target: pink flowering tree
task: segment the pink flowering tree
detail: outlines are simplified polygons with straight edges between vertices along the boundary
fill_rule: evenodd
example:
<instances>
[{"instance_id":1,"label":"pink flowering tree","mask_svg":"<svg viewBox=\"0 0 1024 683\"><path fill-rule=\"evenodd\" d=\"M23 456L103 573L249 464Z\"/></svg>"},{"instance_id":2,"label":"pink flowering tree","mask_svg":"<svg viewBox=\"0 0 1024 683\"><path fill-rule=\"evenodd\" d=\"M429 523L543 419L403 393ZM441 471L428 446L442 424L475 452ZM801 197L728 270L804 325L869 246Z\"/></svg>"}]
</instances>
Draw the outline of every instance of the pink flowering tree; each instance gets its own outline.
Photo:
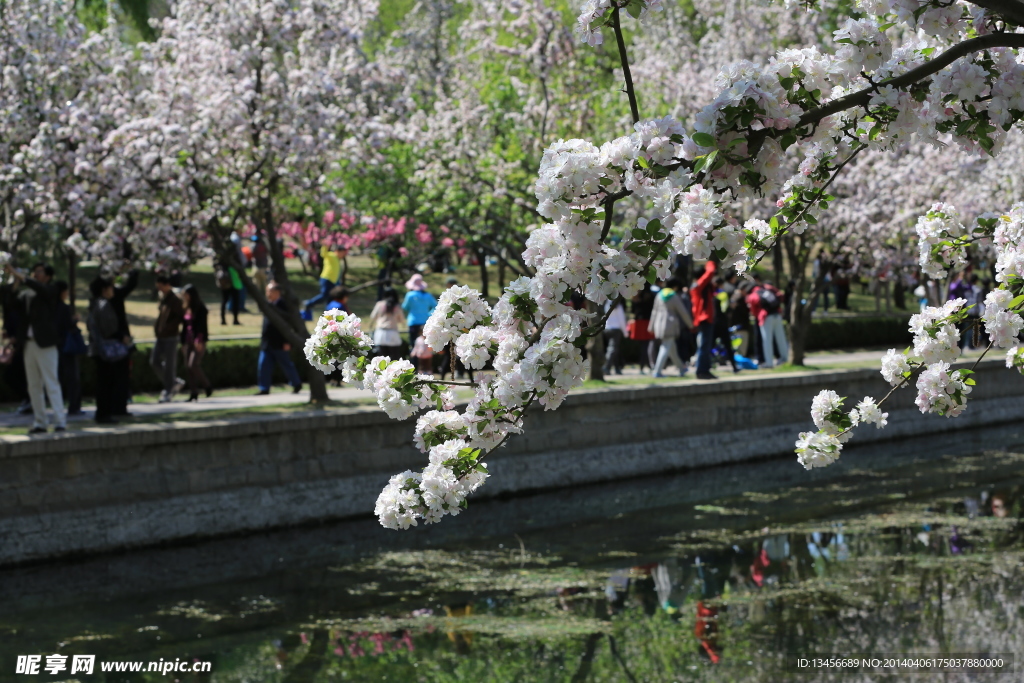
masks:
<instances>
[{"instance_id":1,"label":"pink flowering tree","mask_svg":"<svg viewBox=\"0 0 1024 683\"><path fill-rule=\"evenodd\" d=\"M531 232L523 257L535 274L514 281L493 308L468 287L447 289L423 333L434 350L452 342L468 367L493 362L497 375L475 386L473 399L460 411L450 410L445 385L417 375L409 362L369 357L369 345L354 315L322 316L305 349L312 365L326 372L340 366L347 379L373 390L387 414L403 420L431 407L418 418L414 439L429 459L423 471L396 474L378 498L376 511L383 525L398 529L458 513L487 476L484 457L521 429L524 412L535 404L554 410L587 372L578 347L583 339L600 331L602 321L568 306L571 292L581 291L594 303L635 294L644 282L665 274L670 250L717 260L746 272L785 236L802 234L832 207L831 184L861 154L883 154L916 138L947 139L966 155L997 154L1008 132L1024 115L1024 66L1018 64L1017 50L1024 48L1024 4L1002 0L961 4L927 0L863 0L861 18L840 19L832 49L785 48L763 64L743 61L724 67L717 80L718 92L687 128L674 118L641 119L621 26L627 16L656 22L660 0L586 0L578 19L577 33L591 46L614 39L634 130L599 146L586 140L559 140L545 150L536 186L537 212L551 221ZM960 264L969 245L988 240L995 251L998 288L989 295L983 320L994 347L1007 348L1007 366L1024 369L1024 352L1016 341L1024 321L1024 205L1017 204L1004 213L986 212L969 221L945 204L932 207L917 223L922 267L931 275ZM973 382L967 370L950 370L965 310L961 299L916 315L910 324L916 340L911 352L888 352L881 371L893 389L916 381L920 410L953 416L963 411ZM885 425L882 401L867 397L847 412L835 392L821 392L811 411L819 431L800 434L796 453L806 468L833 463L852 431L863 424ZM625 240L615 248L606 244L618 203L629 197L643 205ZM733 202L779 194L773 211L760 217L736 215ZM785 161L797 158L796 173Z\"/></svg>"}]
</instances>

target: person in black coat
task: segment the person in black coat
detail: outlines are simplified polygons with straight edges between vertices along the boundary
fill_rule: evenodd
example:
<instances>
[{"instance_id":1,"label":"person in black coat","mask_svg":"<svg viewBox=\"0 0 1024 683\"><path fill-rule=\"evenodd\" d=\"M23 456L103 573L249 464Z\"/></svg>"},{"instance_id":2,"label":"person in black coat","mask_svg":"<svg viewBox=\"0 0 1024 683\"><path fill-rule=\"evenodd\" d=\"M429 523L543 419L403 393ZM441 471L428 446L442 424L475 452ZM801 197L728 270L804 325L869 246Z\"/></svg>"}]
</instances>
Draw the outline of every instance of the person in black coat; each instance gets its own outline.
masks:
<instances>
[{"instance_id":1,"label":"person in black coat","mask_svg":"<svg viewBox=\"0 0 1024 683\"><path fill-rule=\"evenodd\" d=\"M69 284L59 280L56 284L59 298L57 308L58 319L59 353L58 373L63 394L68 403L68 416L81 415L81 389L79 356L85 349L76 348L76 343L81 345L81 334L78 328L78 316L69 302Z\"/></svg>"},{"instance_id":2,"label":"person in black coat","mask_svg":"<svg viewBox=\"0 0 1024 683\"><path fill-rule=\"evenodd\" d=\"M10 362L4 373L4 381L22 403L19 409L19 414L27 414L31 412L31 406L28 394L24 363L23 349L16 343L17 331L25 314L18 298L20 283L14 278L0 286L0 305L3 311L3 337L5 345L10 345L13 351Z\"/></svg>"},{"instance_id":3,"label":"person in black coat","mask_svg":"<svg viewBox=\"0 0 1024 683\"><path fill-rule=\"evenodd\" d=\"M265 316L263 324L258 365L258 395L265 395L270 393L275 365L280 365L293 389L293 393L298 393L301 389L302 382L290 355L291 345L269 318ZM290 310L282 295L282 288L275 282L270 282L266 288L266 296L268 303L276 308L279 314L287 320Z\"/></svg>"},{"instance_id":4,"label":"person in black coat","mask_svg":"<svg viewBox=\"0 0 1024 683\"><path fill-rule=\"evenodd\" d=\"M202 369L201 363L209 337L208 328L208 311L196 287L187 283L180 293L184 311L180 341L185 362L187 379L190 392L189 401L197 401L201 387L208 398L212 393L212 386Z\"/></svg>"},{"instance_id":5,"label":"person in black coat","mask_svg":"<svg viewBox=\"0 0 1024 683\"><path fill-rule=\"evenodd\" d=\"M64 431L66 427L66 414L59 378L59 334L58 309L59 297L56 286L52 283L54 272L53 267L43 263L37 263L32 267L30 278L16 271L8 264L6 271L24 286L17 296L24 314L16 331L16 343L23 350L27 384L34 420L28 434L45 433L48 429L49 419L46 409L46 397L49 397L55 416L55 431Z\"/></svg>"},{"instance_id":6,"label":"person in black coat","mask_svg":"<svg viewBox=\"0 0 1024 683\"><path fill-rule=\"evenodd\" d=\"M118 416L130 416L127 410L130 392L131 353L117 360L104 360L99 353L99 345L104 340L118 341L130 348L132 343L124 302L138 284L138 272L133 270L128 273L124 284L118 286L110 279L98 277L90 283L91 300L89 312L90 354L95 360L97 368L96 405L95 419L97 423L115 423Z\"/></svg>"}]
</instances>

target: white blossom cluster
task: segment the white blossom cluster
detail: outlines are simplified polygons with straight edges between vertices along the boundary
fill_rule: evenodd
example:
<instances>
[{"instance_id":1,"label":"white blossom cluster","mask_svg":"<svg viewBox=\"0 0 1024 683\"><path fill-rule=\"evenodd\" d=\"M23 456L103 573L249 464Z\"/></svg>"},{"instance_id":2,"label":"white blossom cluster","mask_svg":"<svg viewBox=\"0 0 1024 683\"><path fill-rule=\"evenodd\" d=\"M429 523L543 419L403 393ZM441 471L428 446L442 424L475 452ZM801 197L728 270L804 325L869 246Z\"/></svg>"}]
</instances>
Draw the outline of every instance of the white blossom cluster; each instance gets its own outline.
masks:
<instances>
[{"instance_id":1,"label":"white blossom cluster","mask_svg":"<svg viewBox=\"0 0 1024 683\"><path fill-rule=\"evenodd\" d=\"M946 301L941 307L929 307L911 317L909 327L914 336L913 341L913 354L921 359L927 365L938 362L953 363L960 355L959 345L960 333L953 315L961 311L967 302L962 298Z\"/></svg>"},{"instance_id":2,"label":"white blossom cluster","mask_svg":"<svg viewBox=\"0 0 1024 683\"><path fill-rule=\"evenodd\" d=\"M455 410L443 411L432 410L423 414L418 418L414 436L414 443L419 450L425 453L429 451L431 447L449 441L466 438L468 429L467 423L462 415Z\"/></svg>"},{"instance_id":3,"label":"white blossom cluster","mask_svg":"<svg viewBox=\"0 0 1024 683\"><path fill-rule=\"evenodd\" d=\"M1007 369L1012 369L1016 368L1021 374L1024 374L1024 345L1013 347L1007 350L1005 362Z\"/></svg>"},{"instance_id":4,"label":"white blossom cluster","mask_svg":"<svg viewBox=\"0 0 1024 683\"><path fill-rule=\"evenodd\" d=\"M917 385L918 395L915 403L923 413L935 413L949 417L955 417L961 414L966 407L967 396L971 391L973 382L963 370L951 371L949 363L940 361L928 365L918 378Z\"/></svg>"},{"instance_id":5,"label":"white blossom cluster","mask_svg":"<svg viewBox=\"0 0 1024 683\"><path fill-rule=\"evenodd\" d=\"M844 400L834 390L821 390L812 401L811 415L815 425L820 431L837 438L840 443L844 443L853 435L844 424L842 407Z\"/></svg>"},{"instance_id":6,"label":"white blossom cluster","mask_svg":"<svg viewBox=\"0 0 1024 683\"><path fill-rule=\"evenodd\" d=\"M394 529L405 529L417 525L420 518L427 524L439 522L446 514L457 515L465 505L466 498L482 484L488 475L483 465L466 472L466 463L476 465L475 453L461 439L454 439L432 447L429 451L429 463L422 473L406 471L392 477L379 496L375 506L375 513L384 527Z\"/></svg>"},{"instance_id":7,"label":"white blossom cluster","mask_svg":"<svg viewBox=\"0 0 1024 683\"><path fill-rule=\"evenodd\" d=\"M372 343L362 331L360 318L347 312L333 311L326 312L319 318L312 334L304 343L304 354L308 362L319 371L329 374L342 365L346 359L366 356L372 350Z\"/></svg>"},{"instance_id":8,"label":"white blossom cluster","mask_svg":"<svg viewBox=\"0 0 1024 683\"><path fill-rule=\"evenodd\" d=\"M461 335L481 324L485 325L490 322L491 312L490 307L479 293L467 286L456 285L448 288L441 294L434 314L428 320L423 329L424 338L428 346L439 353L446 345L457 339Z\"/></svg>"},{"instance_id":9,"label":"white blossom cluster","mask_svg":"<svg viewBox=\"0 0 1024 683\"><path fill-rule=\"evenodd\" d=\"M843 445L835 436L820 432L801 432L796 443L796 452L799 463L808 469L828 466L838 460Z\"/></svg>"},{"instance_id":10,"label":"white blossom cluster","mask_svg":"<svg viewBox=\"0 0 1024 683\"><path fill-rule=\"evenodd\" d=\"M881 373L883 377L891 386L896 387L903 383L907 377L907 373L911 373L911 366L905 354L899 353L894 349L889 349L882 359L881 368Z\"/></svg>"},{"instance_id":11,"label":"white blossom cluster","mask_svg":"<svg viewBox=\"0 0 1024 683\"><path fill-rule=\"evenodd\" d=\"M431 464L420 474L406 472L394 478L378 499L377 514L384 527L404 529L420 520L436 522L445 514L457 514L467 495L481 484L487 474L477 469L479 454L501 445L508 436L521 431L523 411L534 401L550 410L559 406L572 388L581 384L589 368L575 342L581 336L587 315L552 300L543 305L536 284L545 278L539 273L533 278L521 278L511 284L492 311L477 292L461 286L447 290L425 326L425 332L440 348L454 340L456 351L469 367L480 368L492 361L497 374L479 382L470 401L462 413L452 410L454 395L427 375L419 375L407 360L391 361L383 357L368 359L356 316L325 313L307 345L307 356L318 369L328 371L341 362L344 379L375 392L379 405L394 419L405 419L437 403L437 408L419 416L414 437L417 447L431 453ZM453 459L452 452L464 453L473 451L475 467L463 470L442 463ZM326 360L333 353L339 355L332 364Z\"/></svg>"},{"instance_id":12,"label":"white blossom cluster","mask_svg":"<svg viewBox=\"0 0 1024 683\"><path fill-rule=\"evenodd\" d=\"M888 413L882 412L874 398L866 396L859 402L854 410L850 413L852 421L854 425L862 424L874 424L878 430L884 428L887 424Z\"/></svg>"},{"instance_id":13,"label":"white blossom cluster","mask_svg":"<svg viewBox=\"0 0 1024 683\"><path fill-rule=\"evenodd\" d=\"M958 239L966 235L966 229L962 224L958 213L955 208L936 202L927 213L918 219L916 229L919 240L919 262L923 272L931 277L942 278L948 268L966 266L966 256L963 249L958 248Z\"/></svg>"},{"instance_id":14,"label":"white blossom cluster","mask_svg":"<svg viewBox=\"0 0 1024 683\"><path fill-rule=\"evenodd\" d=\"M996 280L1006 286L1011 278L1024 278L1024 203L1016 203L1006 215L1000 217L996 225L992 238L996 254Z\"/></svg>"},{"instance_id":15,"label":"white blossom cluster","mask_svg":"<svg viewBox=\"0 0 1024 683\"><path fill-rule=\"evenodd\" d=\"M832 390L821 390L812 401L811 415L818 432L800 432L796 445L795 451L801 464L807 469L827 466L839 459L844 444L852 437L854 428L861 424L874 424L879 429L886 427L888 414L882 412L874 398L865 396L849 414L843 411L844 399Z\"/></svg>"},{"instance_id":16,"label":"white blossom cluster","mask_svg":"<svg viewBox=\"0 0 1024 683\"><path fill-rule=\"evenodd\" d=\"M663 10L663 0L634 0L628 3L617 0L585 0L582 5L577 20L576 32L580 35L581 41L593 47L603 44L602 27L608 19L608 15L613 6L624 7L642 21L651 13Z\"/></svg>"},{"instance_id":17,"label":"white blossom cluster","mask_svg":"<svg viewBox=\"0 0 1024 683\"><path fill-rule=\"evenodd\" d=\"M987 294L984 303L984 311L982 318L987 333L990 337L992 345L997 348L1007 348L1015 345L1024 325L1024 320L1018 310L1009 310L1014 298L1011 291L1004 289L995 289Z\"/></svg>"}]
</instances>

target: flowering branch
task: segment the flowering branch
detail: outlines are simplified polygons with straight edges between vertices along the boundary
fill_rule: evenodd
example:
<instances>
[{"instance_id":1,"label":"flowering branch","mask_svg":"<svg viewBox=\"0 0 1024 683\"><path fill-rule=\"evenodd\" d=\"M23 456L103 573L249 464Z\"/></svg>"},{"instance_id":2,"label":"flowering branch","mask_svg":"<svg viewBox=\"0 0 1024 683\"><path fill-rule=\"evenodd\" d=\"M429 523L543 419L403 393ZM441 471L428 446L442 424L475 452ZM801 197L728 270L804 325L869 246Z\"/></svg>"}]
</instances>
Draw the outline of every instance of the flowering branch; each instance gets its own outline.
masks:
<instances>
[{"instance_id":1,"label":"flowering branch","mask_svg":"<svg viewBox=\"0 0 1024 683\"><path fill-rule=\"evenodd\" d=\"M625 87L625 91L628 97L633 124L639 123L640 119L637 101L627 56L626 49L620 22L620 7L616 5L613 9L611 14L612 20L612 25L616 38L617 47L624 79Z\"/></svg>"},{"instance_id":2,"label":"flowering branch","mask_svg":"<svg viewBox=\"0 0 1024 683\"><path fill-rule=\"evenodd\" d=\"M916 45L895 50L885 33L892 21L885 3L873 3L884 15L847 21L835 32L836 54L823 54L815 48L782 50L764 67L746 61L726 67L719 79L720 94L697 115L692 132L672 117L639 119L620 26L621 8L640 20L661 8L659 0L585 0L577 29L588 45L602 43L601 28L609 25L615 32L634 121L632 132L598 146L586 140L559 140L545 149L535 187L538 214L552 221L531 231L521 260L534 274L513 281L493 308L467 286L447 289L423 330L427 344L438 351L453 343L456 355L471 369L493 363L497 375L480 382L464 412L449 411L442 386L417 376L409 362L366 357L356 319L321 318L306 353L317 367L342 363L344 377L374 390L388 415L406 418L435 400L439 407L419 416L414 441L430 458L423 472L397 474L378 499L377 513L385 527L401 528L457 513L486 475L483 457L522 429L523 412L535 402L554 410L587 373L579 347L600 330L595 318L568 305L577 291L597 306L636 294L647 280L668 276L671 251L717 260L743 270L763 256L759 248L785 230L798 234L817 221L810 208L828 209L832 197L825 193L838 175L864 148L889 149L916 134L948 134L962 147L993 152L1004 130L1024 117L1024 70L1010 51L972 61L970 54L999 46L1024 47L1024 35L974 36L958 5L935 1L924 3L920 12L897 18L927 32L964 39L958 46L929 61L933 48ZM967 315L961 299L912 317L915 358L889 350L881 371L893 387L905 386L917 370L918 407L950 418L963 412L972 386L971 371L948 369L959 353L957 324ZM986 302L986 328L998 347L1020 332L1016 295L1024 265L1024 204L991 225L1001 286ZM796 449L806 468L833 463L855 425L885 426L887 416L869 396L847 414L836 392L822 392L811 407L818 433L802 433ZM781 192L772 224L751 217L742 225L727 212L727 201ZM612 227L614 203L627 195L640 199L640 215L615 248L605 243ZM957 236L950 213L941 207L918 223L918 232L940 229ZM804 155L798 171L789 175L783 162L790 148ZM339 342L334 334L346 335L348 348Z\"/></svg>"}]
</instances>

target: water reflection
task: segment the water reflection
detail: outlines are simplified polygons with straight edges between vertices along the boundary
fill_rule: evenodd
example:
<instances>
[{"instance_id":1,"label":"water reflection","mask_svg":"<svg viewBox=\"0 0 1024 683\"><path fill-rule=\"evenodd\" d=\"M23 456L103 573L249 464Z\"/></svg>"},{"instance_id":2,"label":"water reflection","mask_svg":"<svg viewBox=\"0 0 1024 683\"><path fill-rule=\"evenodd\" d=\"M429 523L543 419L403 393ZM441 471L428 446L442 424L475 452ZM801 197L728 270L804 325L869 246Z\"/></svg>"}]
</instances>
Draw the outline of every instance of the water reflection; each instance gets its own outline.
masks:
<instances>
[{"instance_id":1,"label":"water reflection","mask_svg":"<svg viewBox=\"0 0 1024 683\"><path fill-rule=\"evenodd\" d=\"M1004 451L966 457L890 459L889 466L853 466L811 479L787 473L791 463L754 465L573 492L615 515L554 514L568 494L492 503L486 513L518 505L493 535L467 540L443 536L382 534L351 525L269 535L262 540L234 541L0 573L0 666L20 653L88 653L116 659L190 658L214 661L213 674L179 681L305 683L336 681L541 681L806 680L785 669L785 654L847 652L1024 652L1024 529L1021 524L1024 456ZM58 584L97 587L93 593L61 589ZM547 526L531 521L548 514ZM141 676L117 680L160 680Z\"/></svg>"}]
</instances>

